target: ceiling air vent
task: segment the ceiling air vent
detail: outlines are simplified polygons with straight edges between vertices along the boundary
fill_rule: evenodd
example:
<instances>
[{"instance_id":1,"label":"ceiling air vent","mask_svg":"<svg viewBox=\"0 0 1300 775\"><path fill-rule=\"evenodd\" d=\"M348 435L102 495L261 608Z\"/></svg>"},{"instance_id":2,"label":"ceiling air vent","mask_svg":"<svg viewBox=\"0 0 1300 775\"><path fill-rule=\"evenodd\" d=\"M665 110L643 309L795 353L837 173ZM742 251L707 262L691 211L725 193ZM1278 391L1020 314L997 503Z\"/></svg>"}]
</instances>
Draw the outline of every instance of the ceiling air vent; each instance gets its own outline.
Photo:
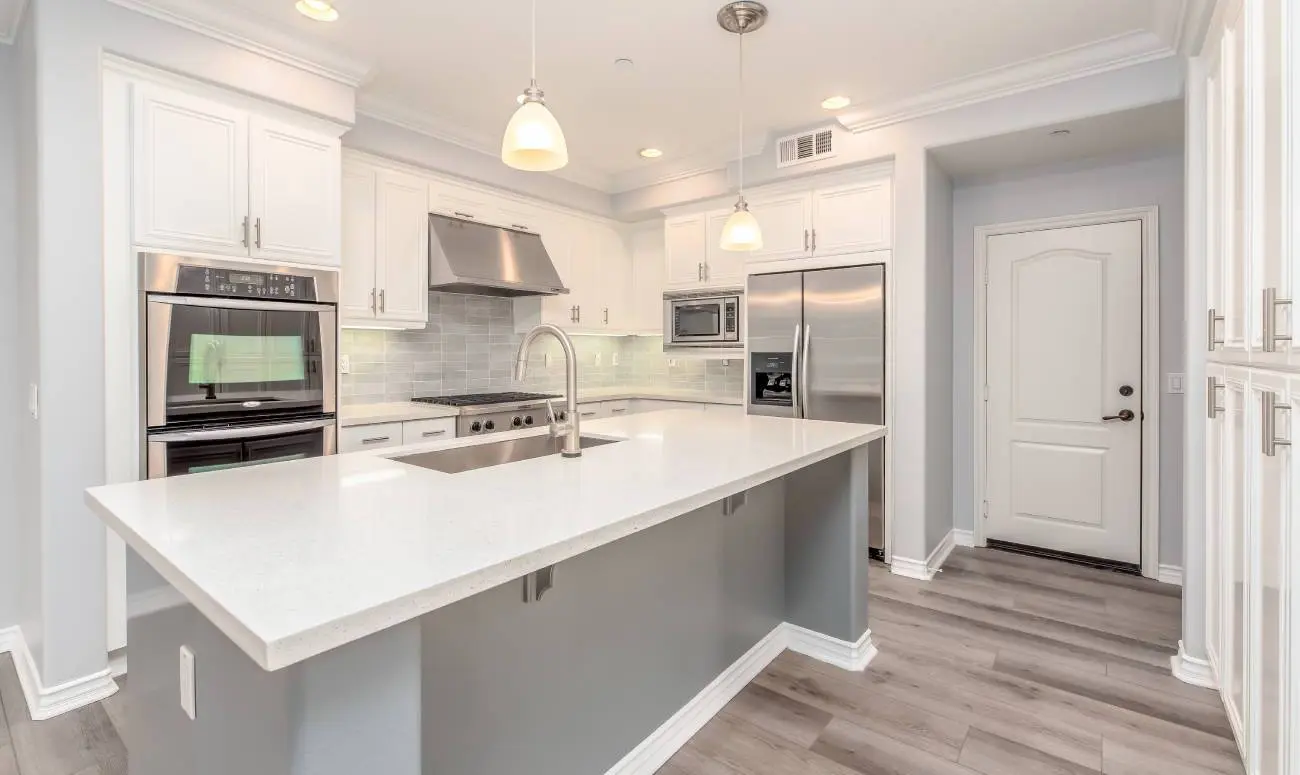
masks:
<instances>
[{"instance_id":1,"label":"ceiling air vent","mask_svg":"<svg viewBox=\"0 0 1300 775\"><path fill-rule=\"evenodd\" d=\"M781 168L807 163L835 155L833 144L833 129L827 128L781 138L777 144L778 155L777 166Z\"/></svg>"}]
</instances>

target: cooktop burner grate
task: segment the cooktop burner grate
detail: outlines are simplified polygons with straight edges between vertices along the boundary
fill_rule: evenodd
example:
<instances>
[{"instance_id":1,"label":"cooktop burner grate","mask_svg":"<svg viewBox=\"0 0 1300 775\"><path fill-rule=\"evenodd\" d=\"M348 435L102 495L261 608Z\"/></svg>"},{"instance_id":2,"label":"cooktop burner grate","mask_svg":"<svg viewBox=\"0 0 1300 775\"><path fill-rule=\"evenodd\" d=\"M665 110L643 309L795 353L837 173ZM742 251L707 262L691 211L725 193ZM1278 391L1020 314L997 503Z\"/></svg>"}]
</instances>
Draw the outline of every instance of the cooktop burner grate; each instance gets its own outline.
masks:
<instances>
[{"instance_id":1,"label":"cooktop burner grate","mask_svg":"<svg viewBox=\"0 0 1300 775\"><path fill-rule=\"evenodd\" d=\"M530 401L539 401L560 398L560 395L519 392L500 392L498 393L485 393L444 396L416 397L412 400L417 402L458 407L483 406Z\"/></svg>"}]
</instances>

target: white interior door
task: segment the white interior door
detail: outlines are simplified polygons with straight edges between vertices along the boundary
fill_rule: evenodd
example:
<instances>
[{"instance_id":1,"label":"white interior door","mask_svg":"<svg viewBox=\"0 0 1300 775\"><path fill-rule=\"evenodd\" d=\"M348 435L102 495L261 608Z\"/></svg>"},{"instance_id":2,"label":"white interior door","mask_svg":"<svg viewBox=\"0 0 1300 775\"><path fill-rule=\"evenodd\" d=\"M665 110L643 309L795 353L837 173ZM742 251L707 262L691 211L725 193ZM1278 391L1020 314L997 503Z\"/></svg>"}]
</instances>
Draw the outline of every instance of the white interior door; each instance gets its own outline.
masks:
<instances>
[{"instance_id":1,"label":"white interior door","mask_svg":"<svg viewBox=\"0 0 1300 775\"><path fill-rule=\"evenodd\" d=\"M985 538L1138 565L1141 561L1142 279L1142 222L1124 222L990 236L987 246L988 515Z\"/></svg>"}]
</instances>

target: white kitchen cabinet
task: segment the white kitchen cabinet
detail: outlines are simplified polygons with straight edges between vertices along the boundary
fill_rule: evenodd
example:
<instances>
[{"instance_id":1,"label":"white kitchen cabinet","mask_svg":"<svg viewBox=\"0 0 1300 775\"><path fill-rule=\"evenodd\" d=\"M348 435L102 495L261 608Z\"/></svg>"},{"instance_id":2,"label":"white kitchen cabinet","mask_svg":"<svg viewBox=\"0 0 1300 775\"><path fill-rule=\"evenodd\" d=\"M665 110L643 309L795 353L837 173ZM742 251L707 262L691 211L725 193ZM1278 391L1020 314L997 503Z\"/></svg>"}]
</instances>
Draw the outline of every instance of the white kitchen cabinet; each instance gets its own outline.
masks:
<instances>
[{"instance_id":1,"label":"white kitchen cabinet","mask_svg":"<svg viewBox=\"0 0 1300 775\"><path fill-rule=\"evenodd\" d=\"M541 322L571 328L575 318L573 290L574 280L572 268L573 242L573 219L564 213L539 209L529 214L526 225L538 233L564 285L572 293L541 297L521 297L514 300L514 313L516 330L522 333Z\"/></svg>"},{"instance_id":2,"label":"white kitchen cabinet","mask_svg":"<svg viewBox=\"0 0 1300 775\"><path fill-rule=\"evenodd\" d=\"M703 282L703 268L708 254L708 232L705 213L690 216L670 218L665 221L665 287L669 289L687 289L701 286Z\"/></svg>"},{"instance_id":3,"label":"white kitchen cabinet","mask_svg":"<svg viewBox=\"0 0 1300 775\"><path fill-rule=\"evenodd\" d=\"M602 406L608 417L615 417L624 416L635 412L631 400L612 400L610 401L602 402Z\"/></svg>"},{"instance_id":4,"label":"white kitchen cabinet","mask_svg":"<svg viewBox=\"0 0 1300 775\"><path fill-rule=\"evenodd\" d=\"M402 443L406 445L435 442L456 437L456 421L455 417L421 420L402 422Z\"/></svg>"},{"instance_id":5,"label":"white kitchen cabinet","mask_svg":"<svg viewBox=\"0 0 1300 775\"><path fill-rule=\"evenodd\" d=\"M428 288L428 188L423 180L406 174L384 170L378 174L376 224L376 277L377 301L376 320L383 321L424 324L427 320Z\"/></svg>"},{"instance_id":6,"label":"white kitchen cabinet","mask_svg":"<svg viewBox=\"0 0 1300 775\"><path fill-rule=\"evenodd\" d=\"M632 269L631 298L628 306L632 319L629 329L636 333L648 335L661 335L663 331L663 295L665 288L665 266L664 231L660 229L634 231L629 238Z\"/></svg>"},{"instance_id":7,"label":"white kitchen cabinet","mask_svg":"<svg viewBox=\"0 0 1300 775\"><path fill-rule=\"evenodd\" d=\"M594 226L596 252L593 257L594 301L589 328L615 333L633 330L635 323L630 307L632 276L631 256L620 232L613 225L601 223Z\"/></svg>"},{"instance_id":8,"label":"white kitchen cabinet","mask_svg":"<svg viewBox=\"0 0 1300 775\"><path fill-rule=\"evenodd\" d=\"M342 427L339 431L339 449L340 453L396 447L403 445L403 422L388 423Z\"/></svg>"},{"instance_id":9,"label":"white kitchen cabinet","mask_svg":"<svg viewBox=\"0 0 1300 775\"><path fill-rule=\"evenodd\" d=\"M133 180L134 242L139 246L234 255L249 254L248 113L218 102L151 85L136 84L133 96Z\"/></svg>"},{"instance_id":10,"label":"white kitchen cabinet","mask_svg":"<svg viewBox=\"0 0 1300 775\"><path fill-rule=\"evenodd\" d=\"M450 216L496 224L496 203L491 195L483 191L459 185L443 180L436 180L429 183L429 195L428 204L430 211Z\"/></svg>"},{"instance_id":11,"label":"white kitchen cabinet","mask_svg":"<svg viewBox=\"0 0 1300 775\"><path fill-rule=\"evenodd\" d=\"M705 404L693 402L656 399L636 399L633 404L633 413L640 413L653 411L678 410L705 411Z\"/></svg>"},{"instance_id":12,"label":"white kitchen cabinet","mask_svg":"<svg viewBox=\"0 0 1300 775\"><path fill-rule=\"evenodd\" d=\"M1253 462L1253 449L1249 442L1247 405L1249 397L1249 372L1235 368L1223 369L1222 411L1219 421L1223 423L1222 480L1221 512L1223 527L1221 550L1223 562L1221 574L1223 611L1219 674L1225 707L1236 728L1244 729L1247 696L1249 642L1248 637L1250 596L1248 586L1251 557L1248 515L1249 491L1247 487L1248 468Z\"/></svg>"},{"instance_id":13,"label":"white kitchen cabinet","mask_svg":"<svg viewBox=\"0 0 1300 775\"><path fill-rule=\"evenodd\" d=\"M578 404L578 412L581 420L590 420L601 419L609 416L609 411L603 402L586 402Z\"/></svg>"},{"instance_id":14,"label":"white kitchen cabinet","mask_svg":"<svg viewBox=\"0 0 1300 775\"><path fill-rule=\"evenodd\" d=\"M811 198L812 233L810 242L811 255L830 256L888 249L892 243L892 180L883 178L832 187L815 189Z\"/></svg>"},{"instance_id":15,"label":"white kitchen cabinet","mask_svg":"<svg viewBox=\"0 0 1300 775\"><path fill-rule=\"evenodd\" d=\"M340 316L344 325L357 322L366 323L373 322L377 311L376 263L376 221L378 172L374 167L348 162L343 165L341 192L342 233L340 281Z\"/></svg>"},{"instance_id":16,"label":"white kitchen cabinet","mask_svg":"<svg viewBox=\"0 0 1300 775\"><path fill-rule=\"evenodd\" d=\"M763 238L763 248L746 254L749 261L779 260L804 257L811 254L813 224L813 195L808 192L794 192L772 198L754 199L750 204L750 210L760 225Z\"/></svg>"},{"instance_id":17,"label":"white kitchen cabinet","mask_svg":"<svg viewBox=\"0 0 1300 775\"><path fill-rule=\"evenodd\" d=\"M703 287L742 287L745 282L745 264L748 253L723 250L720 245L724 227L734 210L718 210L707 214L706 220L707 238L707 248L705 264L703 268Z\"/></svg>"},{"instance_id":18,"label":"white kitchen cabinet","mask_svg":"<svg viewBox=\"0 0 1300 775\"><path fill-rule=\"evenodd\" d=\"M253 221L252 258L327 264L337 264L339 252L340 143L339 138L309 131L254 115L250 121L249 164L250 210Z\"/></svg>"}]
</instances>

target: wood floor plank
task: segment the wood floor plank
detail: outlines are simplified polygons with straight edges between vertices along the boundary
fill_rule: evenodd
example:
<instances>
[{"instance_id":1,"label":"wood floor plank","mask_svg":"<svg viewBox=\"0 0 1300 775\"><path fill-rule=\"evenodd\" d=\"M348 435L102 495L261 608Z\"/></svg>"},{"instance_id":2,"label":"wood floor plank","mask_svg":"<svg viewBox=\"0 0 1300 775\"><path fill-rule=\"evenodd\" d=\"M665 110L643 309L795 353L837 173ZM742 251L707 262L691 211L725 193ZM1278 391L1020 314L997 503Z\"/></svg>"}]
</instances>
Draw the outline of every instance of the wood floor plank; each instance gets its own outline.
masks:
<instances>
[{"instance_id":1,"label":"wood floor plank","mask_svg":"<svg viewBox=\"0 0 1300 775\"><path fill-rule=\"evenodd\" d=\"M831 722L813 747L813 751L862 775L973 775L972 771L945 758L939 757L908 745L894 738L837 718Z\"/></svg>"},{"instance_id":2,"label":"wood floor plank","mask_svg":"<svg viewBox=\"0 0 1300 775\"><path fill-rule=\"evenodd\" d=\"M759 683L753 683L747 687L725 707L724 711L736 716L805 748L812 745L832 718L832 713L805 703L796 698L773 690Z\"/></svg>"},{"instance_id":3,"label":"wood floor plank","mask_svg":"<svg viewBox=\"0 0 1300 775\"><path fill-rule=\"evenodd\" d=\"M15 753L12 745L8 744L0 745L0 775L19 775Z\"/></svg>"},{"instance_id":4,"label":"wood floor plank","mask_svg":"<svg viewBox=\"0 0 1300 775\"><path fill-rule=\"evenodd\" d=\"M0 701L3 705L8 728L24 721L30 721L26 701L10 654L0 654Z\"/></svg>"},{"instance_id":5,"label":"wood floor plank","mask_svg":"<svg viewBox=\"0 0 1300 775\"><path fill-rule=\"evenodd\" d=\"M22 775L68 775L97 765L105 775L123 775L126 771L126 750L101 704L95 704L43 721L25 721L12 726L13 746Z\"/></svg>"},{"instance_id":6,"label":"wood floor plank","mask_svg":"<svg viewBox=\"0 0 1300 775\"><path fill-rule=\"evenodd\" d=\"M964 746L959 761L962 765L987 775L1002 775L1012 773L1016 775L1097 775L1098 770L1083 767L1005 738L974 728L970 733Z\"/></svg>"},{"instance_id":7,"label":"wood floor plank","mask_svg":"<svg viewBox=\"0 0 1300 775\"><path fill-rule=\"evenodd\" d=\"M128 739L127 728L127 706L128 700L127 685L128 679L125 675L114 679L119 687L117 693L101 702L119 736L124 740Z\"/></svg>"},{"instance_id":8,"label":"wood floor plank","mask_svg":"<svg viewBox=\"0 0 1300 775\"><path fill-rule=\"evenodd\" d=\"M823 757L809 749L797 746L782 738L729 713L719 713L691 742L701 753L743 775L855 775L852 770Z\"/></svg>"},{"instance_id":9,"label":"wood floor plank","mask_svg":"<svg viewBox=\"0 0 1300 775\"><path fill-rule=\"evenodd\" d=\"M1160 745L1139 747L1127 745L1106 738L1103 742L1103 774L1108 775L1149 775L1153 773L1175 772L1179 775L1244 775L1244 768L1239 757L1203 757L1194 762L1178 761L1172 762L1168 752Z\"/></svg>"},{"instance_id":10,"label":"wood floor plank","mask_svg":"<svg viewBox=\"0 0 1300 775\"><path fill-rule=\"evenodd\" d=\"M1188 684L1173 677L1169 670L1163 670L1136 665L1126 662L1107 662L1106 673L1113 678L1160 691L1222 710L1223 706L1217 691Z\"/></svg>"}]
</instances>

